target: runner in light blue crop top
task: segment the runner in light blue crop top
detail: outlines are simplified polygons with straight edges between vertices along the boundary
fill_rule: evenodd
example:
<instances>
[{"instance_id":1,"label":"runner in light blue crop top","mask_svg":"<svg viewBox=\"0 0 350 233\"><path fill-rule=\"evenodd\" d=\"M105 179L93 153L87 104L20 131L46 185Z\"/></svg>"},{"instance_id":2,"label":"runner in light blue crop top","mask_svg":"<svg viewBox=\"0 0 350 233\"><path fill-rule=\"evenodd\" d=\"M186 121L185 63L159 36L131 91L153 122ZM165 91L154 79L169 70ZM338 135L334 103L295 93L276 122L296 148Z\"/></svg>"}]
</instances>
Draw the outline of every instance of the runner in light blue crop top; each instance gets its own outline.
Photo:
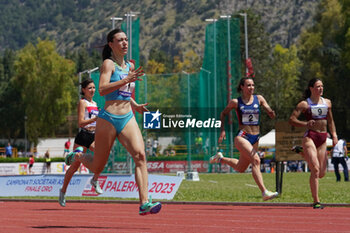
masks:
<instances>
[{"instance_id":1,"label":"runner in light blue crop top","mask_svg":"<svg viewBox=\"0 0 350 233\"><path fill-rule=\"evenodd\" d=\"M125 100L130 101L130 98L135 87L135 83L131 82L114 91L110 93L105 95L105 99L106 101L115 100ZM115 66L115 70L110 79L110 83L119 81L127 77L131 66L129 62L126 62L126 67L125 69L121 67L116 63L114 61Z\"/></svg>"}]
</instances>

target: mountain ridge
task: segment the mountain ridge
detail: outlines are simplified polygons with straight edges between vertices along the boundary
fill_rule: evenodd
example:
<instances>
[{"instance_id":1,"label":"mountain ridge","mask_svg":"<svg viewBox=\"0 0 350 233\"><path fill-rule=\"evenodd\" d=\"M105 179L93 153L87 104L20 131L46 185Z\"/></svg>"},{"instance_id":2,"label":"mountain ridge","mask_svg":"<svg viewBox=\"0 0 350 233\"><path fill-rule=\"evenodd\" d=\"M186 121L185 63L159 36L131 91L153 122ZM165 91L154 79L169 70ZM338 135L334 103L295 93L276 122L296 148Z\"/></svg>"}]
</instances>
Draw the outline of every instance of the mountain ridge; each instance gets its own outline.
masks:
<instances>
[{"instance_id":1,"label":"mountain ridge","mask_svg":"<svg viewBox=\"0 0 350 233\"><path fill-rule=\"evenodd\" d=\"M110 18L123 16L125 18L124 14L132 11L139 12L140 24L140 56L147 61L151 49L157 48L173 56L187 50L194 50L199 56L203 56L204 48L206 18L218 18L222 15L233 14L246 9L251 9L261 17L261 22L270 35L271 43L288 47L296 41L302 30L312 24L312 18L315 14L316 6L320 1L314 0L294 1L260 0L232 1L228 0L212 1L195 0L191 1L185 0L168 1L150 0L141 1L133 0L127 2L118 2L107 0L102 4L96 0L66 0L62 1L44 0L40 2L33 0L15 0L0 4L0 19L3 23L0 28L0 52L8 48L15 50L22 48L29 42L35 43L38 37L43 39L48 38L56 41L59 52L63 53L74 50L83 45L89 49L105 43L105 36L112 26ZM120 22L115 22L118 27Z\"/></svg>"}]
</instances>

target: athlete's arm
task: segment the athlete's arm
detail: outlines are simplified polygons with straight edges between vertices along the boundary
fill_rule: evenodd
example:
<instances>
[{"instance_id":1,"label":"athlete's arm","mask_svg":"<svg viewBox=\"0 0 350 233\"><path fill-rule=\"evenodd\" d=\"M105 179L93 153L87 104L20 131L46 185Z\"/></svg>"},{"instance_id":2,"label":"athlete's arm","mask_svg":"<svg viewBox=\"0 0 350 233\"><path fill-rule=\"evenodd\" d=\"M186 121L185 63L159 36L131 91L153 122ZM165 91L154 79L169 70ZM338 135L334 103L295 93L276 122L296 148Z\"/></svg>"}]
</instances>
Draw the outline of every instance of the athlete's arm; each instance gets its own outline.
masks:
<instances>
[{"instance_id":1,"label":"athlete's arm","mask_svg":"<svg viewBox=\"0 0 350 233\"><path fill-rule=\"evenodd\" d=\"M344 143L345 144L344 147L344 157L348 158L346 157L348 157L347 153L348 153L346 142L345 140Z\"/></svg>"},{"instance_id":2,"label":"athlete's arm","mask_svg":"<svg viewBox=\"0 0 350 233\"><path fill-rule=\"evenodd\" d=\"M289 119L289 124L293 125L291 126L302 127L307 127L309 123L310 124L313 124L310 121L316 122L313 120L308 121L310 122L302 121L298 120L298 118L302 112L303 112L307 109L307 105L306 101L302 101L298 103L298 104L292 113Z\"/></svg>"},{"instance_id":3,"label":"athlete's arm","mask_svg":"<svg viewBox=\"0 0 350 233\"><path fill-rule=\"evenodd\" d=\"M145 107L149 104L147 103L143 104L139 104L132 98L130 98L130 102L133 109L134 109L138 112L142 114L144 112L148 112L149 110Z\"/></svg>"},{"instance_id":4,"label":"athlete's arm","mask_svg":"<svg viewBox=\"0 0 350 233\"><path fill-rule=\"evenodd\" d=\"M220 135L218 141L219 144L222 143L223 140L226 139L225 126L225 119L226 115L228 115L230 111L237 108L238 104L238 100L236 99L232 99L221 113L220 115L221 125Z\"/></svg>"},{"instance_id":5,"label":"athlete's arm","mask_svg":"<svg viewBox=\"0 0 350 233\"><path fill-rule=\"evenodd\" d=\"M260 105L263 106L263 107L271 119L274 119L276 115L275 113L268 104L266 100L265 100L263 96L259 95L257 95Z\"/></svg>"},{"instance_id":6,"label":"athlete's arm","mask_svg":"<svg viewBox=\"0 0 350 233\"><path fill-rule=\"evenodd\" d=\"M333 118L332 109L332 105L330 100L326 99L325 99L328 106L327 121L329 130L333 140L333 146L337 144L338 142L338 138L337 136L335 124Z\"/></svg>"}]
</instances>

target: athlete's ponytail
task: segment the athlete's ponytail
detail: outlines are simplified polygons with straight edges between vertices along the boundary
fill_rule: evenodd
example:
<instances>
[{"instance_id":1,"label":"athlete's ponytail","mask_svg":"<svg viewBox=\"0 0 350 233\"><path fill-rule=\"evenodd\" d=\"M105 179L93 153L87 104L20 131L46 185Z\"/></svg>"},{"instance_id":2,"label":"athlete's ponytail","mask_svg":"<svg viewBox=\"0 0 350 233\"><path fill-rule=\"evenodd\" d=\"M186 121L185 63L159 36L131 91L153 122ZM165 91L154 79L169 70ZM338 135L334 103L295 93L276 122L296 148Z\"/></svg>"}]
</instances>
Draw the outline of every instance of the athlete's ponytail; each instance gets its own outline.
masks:
<instances>
[{"instance_id":1,"label":"athlete's ponytail","mask_svg":"<svg viewBox=\"0 0 350 233\"><path fill-rule=\"evenodd\" d=\"M105 44L103 48L102 55L102 60L104 60L110 58L111 58L112 54L112 51L109 45L107 44Z\"/></svg>"}]
</instances>

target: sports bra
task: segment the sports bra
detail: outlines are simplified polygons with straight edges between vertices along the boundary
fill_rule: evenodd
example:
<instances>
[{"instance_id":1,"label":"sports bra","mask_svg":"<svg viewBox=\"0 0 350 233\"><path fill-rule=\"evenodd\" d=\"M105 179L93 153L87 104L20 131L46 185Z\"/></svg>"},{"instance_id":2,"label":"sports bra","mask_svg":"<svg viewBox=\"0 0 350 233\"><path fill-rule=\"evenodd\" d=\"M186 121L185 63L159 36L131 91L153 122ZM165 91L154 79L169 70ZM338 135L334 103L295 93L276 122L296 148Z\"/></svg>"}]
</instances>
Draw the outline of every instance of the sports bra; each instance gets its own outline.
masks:
<instances>
[{"instance_id":1,"label":"sports bra","mask_svg":"<svg viewBox=\"0 0 350 233\"><path fill-rule=\"evenodd\" d=\"M97 117L99 112L98 108L95 102L91 102L87 101L89 100L83 99L86 103L87 105L85 109L84 118L84 120L86 120ZM89 124L84 126L83 128L97 127L96 126L96 121L93 122Z\"/></svg>"},{"instance_id":2,"label":"sports bra","mask_svg":"<svg viewBox=\"0 0 350 233\"><path fill-rule=\"evenodd\" d=\"M114 100L125 100L129 101L135 87L135 83L131 82L110 93L106 95L105 96L105 101ZM128 74L131 66L129 62L126 62L126 67L125 69L121 67L116 63L114 61L115 66L115 70L110 79L110 83L119 81L127 77Z\"/></svg>"},{"instance_id":3,"label":"sports bra","mask_svg":"<svg viewBox=\"0 0 350 233\"><path fill-rule=\"evenodd\" d=\"M259 125L260 121L260 106L258 98L256 95L253 95L253 100L252 104L248 105L243 102L241 97L238 97L238 105L236 111L236 112L239 122L240 125Z\"/></svg>"},{"instance_id":4,"label":"sports bra","mask_svg":"<svg viewBox=\"0 0 350 233\"><path fill-rule=\"evenodd\" d=\"M324 98L321 97L322 103L320 104L314 104L309 97L307 100L306 100L309 106L305 113L306 119L309 120L318 120L327 119L328 107L328 106L325 101Z\"/></svg>"}]
</instances>

